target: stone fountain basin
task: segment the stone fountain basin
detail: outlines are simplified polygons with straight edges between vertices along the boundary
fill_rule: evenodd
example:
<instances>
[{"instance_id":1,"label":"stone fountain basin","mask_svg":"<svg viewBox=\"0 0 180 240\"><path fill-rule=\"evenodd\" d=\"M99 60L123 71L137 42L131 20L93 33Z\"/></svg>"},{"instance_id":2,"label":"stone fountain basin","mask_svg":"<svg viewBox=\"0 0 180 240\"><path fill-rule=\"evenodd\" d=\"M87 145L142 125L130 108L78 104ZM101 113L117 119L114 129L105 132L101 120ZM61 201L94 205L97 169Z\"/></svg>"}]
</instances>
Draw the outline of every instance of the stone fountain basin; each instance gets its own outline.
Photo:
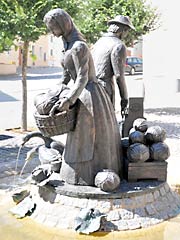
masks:
<instances>
[{"instance_id":1,"label":"stone fountain basin","mask_svg":"<svg viewBox=\"0 0 180 240\"><path fill-rule=\"evenodd\" d=\"M38 222L45 225L62 229L74 229L74 220L78 215L81 209L86 208L92 208L97 209L102 213L106 215L106 221L103 221L99 230L107 232L113 231L130 230L148 227L162 222L170 218L177 216L180 212L180 196L175 192L171 190L167 182L154 181L138 182L132 183L122 182L116 191L110 193L101 191L101 190L95 187L85 186L77 186L69 185L57 180L52 180L44 186L32 185L31 188L31 195L36 204L36 208L31 217Z\"/></svg>"}]
</instances>

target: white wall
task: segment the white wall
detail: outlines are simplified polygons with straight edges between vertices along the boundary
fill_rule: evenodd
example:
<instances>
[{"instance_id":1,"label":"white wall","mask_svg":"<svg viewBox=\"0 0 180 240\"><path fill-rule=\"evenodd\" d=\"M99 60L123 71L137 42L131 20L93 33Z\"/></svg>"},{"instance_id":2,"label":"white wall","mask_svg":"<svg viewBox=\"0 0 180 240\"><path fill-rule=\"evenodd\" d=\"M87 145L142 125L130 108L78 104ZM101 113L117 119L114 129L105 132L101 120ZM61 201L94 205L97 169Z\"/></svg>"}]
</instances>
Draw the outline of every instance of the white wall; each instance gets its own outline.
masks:
<instances>
[{"instance_id":1,"label":"white wall","mask_svg":"<svg viewBox=\"0 0 180 240\"><path fill-rule=\"evenodd\" d=\"M179 0L166 1L162 0L152 0L154 5L158 6L159 11L162 15L161 18L162 24L160 28L143 37L143 46L144 72L145 94L145 108L164 107L180 107L180 92L176 91L178 90L177 79L180 79L180 60L179 62L180 54L180 30L179 26L180 18L179 10L180 4Z\"/></svg>"}]
</instances>

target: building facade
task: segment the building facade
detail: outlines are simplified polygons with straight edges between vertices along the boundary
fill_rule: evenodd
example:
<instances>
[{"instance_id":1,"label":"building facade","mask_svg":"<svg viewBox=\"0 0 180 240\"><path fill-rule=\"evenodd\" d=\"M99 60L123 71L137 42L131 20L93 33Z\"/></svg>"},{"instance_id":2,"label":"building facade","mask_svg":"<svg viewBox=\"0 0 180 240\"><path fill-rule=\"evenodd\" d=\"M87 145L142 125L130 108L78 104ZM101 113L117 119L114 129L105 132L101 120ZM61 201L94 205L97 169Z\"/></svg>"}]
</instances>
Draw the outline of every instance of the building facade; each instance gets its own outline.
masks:
<instances>
[{"instance_id":1,"label":"building facade","mask_svg":"<svg viewBox=\"0 0 180 240\"><path fill-rule=\"evenodd\" d=\"M27 65L28 67L37 66L45 67L50 66L60 66L59 57L59 51L60 39L57 38L50 34L42 36L35 42L30 42L29 46L28 57L28 61ZM19 47L17 50L13 47L8 51L1 53L0 54L0 75L5 74L12 74L16 73L17 66L18 67L22 65L22 52L21 45L19 42Z\"/></svg>"}]
</instances>

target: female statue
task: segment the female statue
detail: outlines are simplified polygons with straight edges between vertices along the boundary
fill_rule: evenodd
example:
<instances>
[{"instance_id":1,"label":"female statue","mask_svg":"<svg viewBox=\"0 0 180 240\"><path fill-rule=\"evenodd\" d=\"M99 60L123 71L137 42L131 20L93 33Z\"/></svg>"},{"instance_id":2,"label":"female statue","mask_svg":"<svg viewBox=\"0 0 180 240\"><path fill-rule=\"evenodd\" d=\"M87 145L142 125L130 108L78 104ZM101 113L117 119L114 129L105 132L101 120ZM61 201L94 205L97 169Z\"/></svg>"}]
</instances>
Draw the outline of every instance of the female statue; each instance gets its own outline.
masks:
<instances>
[{"instance_id":1,"label":"female statue","mask_svg":"<svg viewBox=\"0 0 180 240\"><path fill-rule=\"evenodd\" d=\"M68 110L70 106L76 104L78 109L76 125L75 130L68 133L67 138L60 175L61 179L70 184L77 185L94 185L94 179L97 173L105 169L110 169L114 171L120 176L122 176L122 162L120 136L112 104L108 96L103 88L97 81L92 57L85 40L81 33L77 29L68 13L61 9L57 8L50 11L44 16L44 21L48 29L57 37L61 37L64 44L62 50L63 56L61 60L64 71L63 83L66 84L72 79L74 80L74 84L70 87L70 91L54 107L51 112L52 115L57 108L59 111Z\"/></svg>"}]
</instances>

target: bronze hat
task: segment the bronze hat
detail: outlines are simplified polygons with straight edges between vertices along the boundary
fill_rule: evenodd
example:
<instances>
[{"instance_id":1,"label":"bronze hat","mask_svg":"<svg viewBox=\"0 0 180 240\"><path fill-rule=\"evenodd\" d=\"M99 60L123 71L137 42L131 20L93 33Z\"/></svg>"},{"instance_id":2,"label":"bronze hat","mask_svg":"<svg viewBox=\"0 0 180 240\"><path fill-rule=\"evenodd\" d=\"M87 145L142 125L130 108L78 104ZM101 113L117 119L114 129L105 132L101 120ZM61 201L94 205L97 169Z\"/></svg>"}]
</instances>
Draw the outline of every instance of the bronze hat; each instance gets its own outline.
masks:
<instances>
[{"instance_id":1,"label":"bronze hat","mask_svg":"<svg viewBox=\"0 0 180 240\"><path fill-rule=\"evenodd\" d=\"M135 28L132 24L129 17L127 16L119 15L117 16L113 19L109 21L108 20L108 25L113 24L122 24L127 26L134 30L135 30Z\"/></svg>"}]
</instances>

